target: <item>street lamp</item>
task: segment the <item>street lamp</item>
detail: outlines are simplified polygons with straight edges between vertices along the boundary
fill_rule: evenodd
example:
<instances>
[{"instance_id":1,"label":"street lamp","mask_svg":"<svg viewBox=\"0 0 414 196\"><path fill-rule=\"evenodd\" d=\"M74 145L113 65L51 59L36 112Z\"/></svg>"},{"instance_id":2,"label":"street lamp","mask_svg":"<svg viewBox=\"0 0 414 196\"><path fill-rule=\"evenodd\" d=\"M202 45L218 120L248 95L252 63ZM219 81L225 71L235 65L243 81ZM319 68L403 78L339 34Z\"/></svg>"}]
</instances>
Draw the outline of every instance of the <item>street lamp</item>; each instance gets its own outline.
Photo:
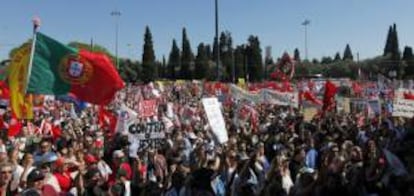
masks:
<instances>
[{"instance_id":1,"label":"street lamp","mask_svg":"<svg viewBox=\"0 0 414 196\"><path fill-rule=\"evenodd\" d=\"M302 25L304 26L305 30L305 60L309 59L308 58L308 50L307 35L307 27L310 23L310 20L306 19L303 23L302 21Z\"/></svg>"},{"instance_id":2,"label":"street lamp","mask_svg":"<svg viewBox=\"0 0 414 196\"><path fill-rule=\"evenodd\" d=\"M115 47L116 63L116 68L119 69L119 65L118 52L118 39L119 23L119 17L121 16L121 12L117 10L115 10L111 12L111 16L115 17L116 30L115 31Z\"/></svg>"}]
</instances>

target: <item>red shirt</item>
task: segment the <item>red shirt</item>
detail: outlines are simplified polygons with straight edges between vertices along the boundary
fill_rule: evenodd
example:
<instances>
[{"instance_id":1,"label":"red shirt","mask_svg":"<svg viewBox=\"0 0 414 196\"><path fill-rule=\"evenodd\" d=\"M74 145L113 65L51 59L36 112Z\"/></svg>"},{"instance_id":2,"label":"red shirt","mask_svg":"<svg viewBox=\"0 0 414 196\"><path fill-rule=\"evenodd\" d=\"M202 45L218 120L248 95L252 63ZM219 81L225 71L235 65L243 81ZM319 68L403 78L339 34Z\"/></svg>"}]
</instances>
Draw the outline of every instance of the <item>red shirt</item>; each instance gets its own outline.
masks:
<instances>
[{"instance_id":1,"label":"red shirt","mask_svg":"<svg viewBox=\"0 0 414 196\"><path fill-rule=\"evenodd\" d=\"M59 184L62 191L63 192L69 192L71 187L72 187L72 180L69 172L65 172L61 173L54 173L54 175L56 178Z\"/></svg>"}]
</instances>

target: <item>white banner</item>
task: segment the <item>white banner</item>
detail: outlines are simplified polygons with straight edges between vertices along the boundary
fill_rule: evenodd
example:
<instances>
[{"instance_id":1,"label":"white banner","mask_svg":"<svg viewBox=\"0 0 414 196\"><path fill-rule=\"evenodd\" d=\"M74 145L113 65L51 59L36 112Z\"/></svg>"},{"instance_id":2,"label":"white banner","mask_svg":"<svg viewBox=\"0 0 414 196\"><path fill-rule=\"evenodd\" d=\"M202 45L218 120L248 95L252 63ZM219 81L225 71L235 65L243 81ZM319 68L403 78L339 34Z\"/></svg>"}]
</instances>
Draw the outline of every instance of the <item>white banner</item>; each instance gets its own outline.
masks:
<instances>
[{"instance_id":1,"label":"white banner","mask_svg":"<svg viewBox=\"0 0 414 196\"><path fill-rule=\"evenodd\" d=\"M291 106L295 108L298 108L299 104L298 92L281 92L273 90L267 89L263 89L258 93L251 93L235 85L231 85L230 87L233 98L234 96L236 99L240 99L250 101L254 103L260 103L265 102L277 105L287 106Z\"/></svg>"},{"instance_id":2,"label":"white banner","mask_svg":"<svg viewBox=\"0 0 414 196\"><path fill-rule=\"evenodd\" d=\"M414 102L413 100L399 99L395 99L393 103L393 109L392 116L397 117L401 117L412 118L414 115Z\"/></svg>"},{"instance_id":3,"label":"white banner","mask_svg":"<svg viewBox=\"0 0 414 196\"><path fill-rule=\"evenodd\" d=\"M228 136L224 120L222 113L220 109L220 105L217 99L218 98L212 97L214 98L203 98L202 101L207 117L213 133L216 137L219 143L224 143L228 141Z\"/></svg>"}]
</instances>

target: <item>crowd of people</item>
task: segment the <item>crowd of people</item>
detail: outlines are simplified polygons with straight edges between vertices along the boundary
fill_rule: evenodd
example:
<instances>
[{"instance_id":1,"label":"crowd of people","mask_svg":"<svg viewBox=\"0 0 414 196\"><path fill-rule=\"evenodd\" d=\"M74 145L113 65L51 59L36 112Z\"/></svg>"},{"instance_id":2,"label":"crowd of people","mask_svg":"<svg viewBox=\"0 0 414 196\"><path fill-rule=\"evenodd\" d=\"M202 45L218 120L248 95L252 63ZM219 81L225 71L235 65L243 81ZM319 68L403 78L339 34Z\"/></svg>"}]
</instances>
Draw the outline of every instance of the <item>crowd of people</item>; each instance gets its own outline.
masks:
<instances>
[{"instance_id":1,"label":"crowd of people","mask_svg":"<svg viewBox=\"0 0 414 196\"><path fill-rule=\"evenodd\" d=\"M210 95L200 85L192 83L183 84L145 85L130 85L120 92L110 105L103 107L90 105L76 111L73 104L56 99L45 99L41 107L36 109L34 119L19 121L22 125L18 134L13 137L7 137L7 127L12 126L10 109L3 116L3 122L9 122L0 141L0 195L154 195L179 196L202 195L243 196L264 195L280 196L377 195L414 195L412 186L413 180L409 165L409 130L412 122L408 119L399 119L381 114L371 119L366 119L362 125L355 113L341 113L333 111L316 116L308 123L299 109L267 103L252 104L227 95L222 99L222 111L228 136L227 143L218 143L205 114L201 99ZM147 119L139 119L141 123L157 121L162 123L165 136L161 145L151 146L138 150L129 137L128 130L119 130L108 120L101 121L102 109L119 117L121 105L137 111L139 102L146 99L157 99L157 115ZM246 118L240 118L240 105L249 105L255 113Z\"/></svg>"}]
</instances>

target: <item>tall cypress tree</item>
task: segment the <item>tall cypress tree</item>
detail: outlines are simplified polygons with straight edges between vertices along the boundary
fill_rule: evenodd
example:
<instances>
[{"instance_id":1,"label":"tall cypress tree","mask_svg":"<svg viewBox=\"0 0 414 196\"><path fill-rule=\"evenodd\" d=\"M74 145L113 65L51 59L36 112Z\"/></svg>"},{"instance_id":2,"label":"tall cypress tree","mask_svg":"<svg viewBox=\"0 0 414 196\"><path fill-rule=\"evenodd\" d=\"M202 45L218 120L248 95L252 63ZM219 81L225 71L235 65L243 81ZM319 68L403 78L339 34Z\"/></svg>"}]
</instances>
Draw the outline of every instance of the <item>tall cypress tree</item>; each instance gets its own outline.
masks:
<instances>
[{"instance_id":1,"label":"tall cypress tree","mask_svg":"<svg viewBox=\"0 0 414 196\"><path fill-rule=\"evenodd\" d=\"M392 55L393 60L397 61L400 60L401 56L399 48L398 34L397 31L396 25L394 22L393 26L391 40L392 46L391 44L390 48Z\"/></svg>"},{"instance_id":2,"label":"tall cypress tree","mask_svg":"<svg viewBox=\"0 0 414 196\"><path fill-rule=\"evenodd\" d=\"M185 28L183 28L182 37L182 47L181 64L180 77L183 79L192 79L192 71L194 64L194 56L191 50L190 42L189 42Z\"/></svg>"},{"instance_id":3,"label":"tall cypress tree","mask_svg":"<svg viewBox=\"0 0 414 196\"><path fill-rule=\"evenodd\" d=\"M383 56L385 56L391 53L392 38L391 38L393 33L393 29L392 26L389 26L389 30L387 36L386 42L385 44Z\"/></svg>"},{"instance_id":4,"label":"tall cypress tree","mask_svg":"<svg viewBox=\"0 0 414 196\"><path fill-rule=\"evenodd\" d=\"M335 55L334 60L335 62L340 61L341 61L341 57L339 52L338 51Z\"/></svg>"},{"instance_id":5,"label":"tall cypress tree","mask_svg":"<svg viewBox=\"0 0 414 196\"><path fill-rule=\"evenodd\" d=\"M413 78L414 76L414 57L412 48L408 46L405 46L402 58L407 66L405 68L405 75L410 78Z\"/></svg>"},{"instance_id":6,"label":"tall cypress tree","mask_svg":"<svg viewBox=\"0 0 414 196\"><path fill-rule=\"evenodd\" d=\"M237 46L234 52L234 55L236 78L245 78L246 60L247 58L245 52L245 47L244 45L240 45L238 46Z\"/></svg>"},{"instance_id":7,"label":"tall cypress tree","mask_svg":"<svg viewBox=\"0 0 414 196\"><path fill-rule=\"evenodd\" d=\"M156 69L155 60L155 56L153 48L152 35L148 26L146 26L144 37L143 56L142 54L143 81L147 82L155 79L157 70Z\"/></svg>"},{"instance_id":8,"label":"tall cypress tree","mask_svg":"<svg viewBox=\"0 0 414 196\"><path fill-rule=\"evenodd\" d=\"M178 72L177 72L181 65L181 62L180 51L178 47L175 39L173 39L172 48L169 57L167 69L168 69L168 78L172 79L174 80L178 78Z\"/></svg>"},{"instance_id":9,"label":"tall cypress tree","mask_svg":"<svg viewBox=\"0 0 414 196\"><path fill-rule=\"evenodd\" d=\"M295 48L294 53L294 60L298 62L302 61L301 60L300 56L300 52L299 52L298 48Z\"/></svg>"},{"instance_id":10,"label":"tall cypress tree","mask_svg":"<svg viewBox=\"0 0 414 196\"><path fill-rule=\"evenodd\" d=\"M222 79L224 79L228 81L231 81L233 72L233 55L232 40L231 35L230 33L226 31L221 33L219 47L220 45L220 56L221 64L224 68L222 73L221 74Z\"/></svg>"},{"instance_id":11,"label":"tall cypress tree","mask_svg":"<svg viewBox=\"0 0 414 196\"><path fill-rule=\"evenodd\" d=\"M348 43L345 48L343 56L343 60L353 60L353 55L349 45Z\"/></svg>"},{"instance_id":12,"label":"tall cypress tree","mask_svg":"<svg viewBox=\"0 0 414 196\"><path fill-rule=\"evenodd\" d=\"M194 79L205 79L207 75L208 69L208 64L209 60L207 55L206 48L203 43L200 43L198 46L197 51L197 55L195 61Z\"/></svg>"},{"instance_id":13,"label":"tall cypress tree","mask_svg":"<svg viewBox=\"0 0 414 196\"><path fill-rule=\"evenodd\" d=\"M248 72L249 80L254 81L261 81L263 78L263 69L262 50L260 44L259 38L256 36L251 35L248 39L248 44L246 52L247 52L247 60Z\"/></svg>"}]
</instances>

